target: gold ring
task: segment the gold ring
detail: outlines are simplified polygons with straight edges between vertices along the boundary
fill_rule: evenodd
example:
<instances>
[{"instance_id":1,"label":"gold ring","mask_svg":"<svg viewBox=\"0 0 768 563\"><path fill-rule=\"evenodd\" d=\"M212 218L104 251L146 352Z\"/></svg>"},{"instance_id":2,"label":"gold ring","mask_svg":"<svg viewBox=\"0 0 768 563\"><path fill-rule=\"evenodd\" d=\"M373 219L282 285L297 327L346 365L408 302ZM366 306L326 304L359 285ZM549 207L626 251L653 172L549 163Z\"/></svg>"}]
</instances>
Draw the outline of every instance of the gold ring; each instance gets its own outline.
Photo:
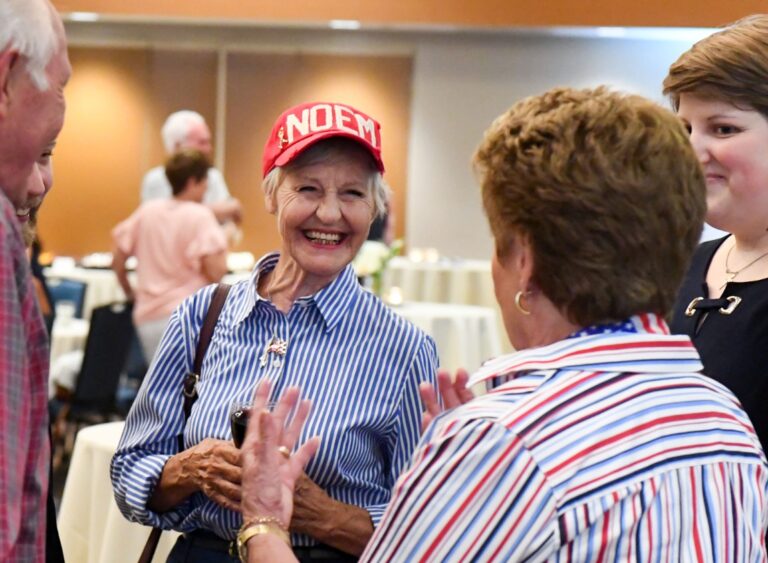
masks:
<instances>
[{"instance_id":1,"label":"gold ring","mask_svg":"<svg viewBox=\"0 0 768 563\"><path fill-rule=\"evenodd\" d=\"M290 459L291 454L291 450L285 446L280 446L279 445L278 450L286 459Z\"/></svg>"}]
</instances>

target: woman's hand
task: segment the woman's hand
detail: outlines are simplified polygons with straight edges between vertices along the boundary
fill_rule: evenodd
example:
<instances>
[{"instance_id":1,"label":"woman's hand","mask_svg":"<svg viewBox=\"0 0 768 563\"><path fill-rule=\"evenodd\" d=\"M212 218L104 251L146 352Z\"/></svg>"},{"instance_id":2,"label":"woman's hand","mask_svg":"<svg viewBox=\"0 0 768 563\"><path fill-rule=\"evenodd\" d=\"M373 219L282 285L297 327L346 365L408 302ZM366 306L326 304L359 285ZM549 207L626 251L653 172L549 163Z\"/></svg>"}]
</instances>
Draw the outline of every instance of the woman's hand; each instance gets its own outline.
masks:
<instances>
[{"instance_id":1,"label":"woman's hand","mask_svg":"<svg viewBox=\"0 0 768 563\"><path fill-rule=\"evenodd\" d=\"M208 438L182 453L183 457L181 471L182 478L195 484L196 488L213 501L227 509L238 511L241 498L241 479L242 475L241 460L241 451L229 440L221 440Z\"/></svg>"},{"instance_id":2,"label":"woman's hand","mask_svg":"<svg viewBox=\"0 0 768 563\"><path fill-rule=\"evenodd\" d=\"M257 389L245 441L242 447L243 457L243 479L241 509L244 522L260 517L272 517L289 526L291 531L306 533L323 542L349 553L361 554L374 530L368 511L362 508L345 504L333 499L302 472L304 468L319 447L319 438L313 438L288 457L280 451L290 451L294 446L310 408L309 401L298 401L299 391L295 388L288 388L271 414L265 410L269 396L269 382L263 381ZM287 425L286 419L295 406L295 415Z\"/></svg>"},{"instance_id":3,"label":"woman's hand","mask_svg":"<svg viewBox=\"0 0 768 563\"><path fill-rule=\"evenodd\" d=\"M294 509L290 526L291 531L309 535L322 542L347 553L358 556L363 552L372 535L374 530L370 515L364 508L343 503L332 498L303 472L296 481L293 499Z\"/></svg>"},{"instance_id":4,"label":"woman's hand","mask_svg":"<svg viewBox=\"0 0 768 563\"><path fill-rule=\"evenodd\" d=\"M241 464L241 452L231 442L209 438L190 448L173 456L166 462L157 485L148 504L150 509L159 513L165 512L175 507L196 492L200 491L219 505L232 510L238 510L240 502Z\"/></svg>"},{"instance_id":5,"label":"woman's hand","mask_svg":"<svg viewBox=\"0 0 768 563\"><path fill-rule=\"evenodd\" d=\"M454 379L447 370L438 370L437 377L438 389L443 402L443 407L440 406L434 386L428 383L421 383L420 388L420 393L425 410L422 416L422 433L441 412L451 409L471 401L474 397L473 392L466 387L469 377L468 372L463 369L458 369Z\"/></svg>"},{"instance_id":6,"label":"woman's hand","mask_svg":"<svg viewBox=\"0 0 768 563\"><path fill-rule=\"evenodd\" d=\"M296 452L289 456L281 452L292 450L308 415L311 404L307 400L299 401L299 391L296 387L287 389L271 414L266 408L270 391L270 383L264 379L257 387L245 440L242 447L243 475L241 510L244 522L260 517L273 517L286 524L291 520L293 509L293 498L296 481L303 472L304 467L316 452L320 442L316 436L302 445ZM286 425L286 419L295 406L295 413L291 421Z\"/></svg>"}]
</instances>

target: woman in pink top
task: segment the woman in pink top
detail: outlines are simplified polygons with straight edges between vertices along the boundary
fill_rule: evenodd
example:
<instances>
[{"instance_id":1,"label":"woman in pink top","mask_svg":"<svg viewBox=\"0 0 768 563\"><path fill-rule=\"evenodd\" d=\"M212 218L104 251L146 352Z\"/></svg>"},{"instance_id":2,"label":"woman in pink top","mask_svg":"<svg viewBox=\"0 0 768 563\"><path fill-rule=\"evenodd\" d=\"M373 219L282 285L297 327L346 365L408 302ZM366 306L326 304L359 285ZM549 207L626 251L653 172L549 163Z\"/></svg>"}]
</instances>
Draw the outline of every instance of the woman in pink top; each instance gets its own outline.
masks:
<instances>
[{"instance_id":1,"label":"woman in pink top","mask_svg":"<svg viewBox=\"0 0 768 563\"><path fill-rule=\"evenodd\" d=\"M197 150L184 150L172 156L166 163L165 172L174 192L171 200L154 200L144 203L128 218L116 226L112 232L113 242L113 268L128 299L135 300L133 316L145 356L149 362L153 357L171 313L184 299L206 285L219 281L226 272L227 241L224 233L211 210L201 203L207 188L207 174L210 164L206 156ZM126 269L126 259L131 256L137 257L137 283L134 289L129 280Z\"/></svg>"}]
</instances>

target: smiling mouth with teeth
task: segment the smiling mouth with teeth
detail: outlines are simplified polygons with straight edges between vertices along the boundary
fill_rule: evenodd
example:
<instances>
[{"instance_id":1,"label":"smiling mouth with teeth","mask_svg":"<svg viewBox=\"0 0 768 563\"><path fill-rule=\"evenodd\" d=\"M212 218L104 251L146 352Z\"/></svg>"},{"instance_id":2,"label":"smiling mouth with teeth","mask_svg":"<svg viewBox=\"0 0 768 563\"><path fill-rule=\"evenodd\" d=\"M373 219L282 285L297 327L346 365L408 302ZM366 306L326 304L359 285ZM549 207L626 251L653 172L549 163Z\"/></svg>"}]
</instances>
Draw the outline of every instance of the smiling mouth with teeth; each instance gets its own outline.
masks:
<instances>
[{"instance_id":1,"label":"smiling mouth with teeth","mask_svg":"<svg viewBox=\"0 0 768 563\"><path fill-rule=\"evenodd\" d=\"M337 233L328 233L316 231L305 231L304 234L307 239L314 243L331 246L340 244L344 237L344 235Z\"/></svg>"}]
</instances>

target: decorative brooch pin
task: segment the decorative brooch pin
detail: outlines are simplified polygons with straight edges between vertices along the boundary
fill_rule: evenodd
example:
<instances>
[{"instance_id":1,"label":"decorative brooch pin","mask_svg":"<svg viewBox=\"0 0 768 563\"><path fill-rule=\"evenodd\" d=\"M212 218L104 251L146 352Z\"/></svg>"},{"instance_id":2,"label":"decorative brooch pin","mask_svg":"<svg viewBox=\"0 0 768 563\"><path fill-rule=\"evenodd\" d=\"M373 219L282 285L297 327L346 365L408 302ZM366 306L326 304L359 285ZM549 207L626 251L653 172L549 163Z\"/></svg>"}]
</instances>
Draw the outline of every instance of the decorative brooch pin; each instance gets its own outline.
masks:
<instances>
[{"instance_id":1,"label":"decorative brooch pin","mask_svg":"<svg viewBox=\"0 0 768 563\"><path fill-rule=\"evenodd\" d=\"M288 345L288 341L275 336L273 336L267 344L261 357L260 363L261 367L265 367L268 362L268 358L271 353L275 355L271 364L275 367L279 367L282 363L282 357L286 356Z\"/></svg>"},{"instance_id":2,"label":"decorative brooch pin","mask_svg":"<svg viewBox=\"0 0 768 563\"><path fill-rule=\"evenodd\" d=\"M742 300L739 296L729 296L728 297L716 299L707 299L703 297L696 297L690 302L685 311L685 315L689 317L694 316L697 310L708 311L716 309L720 314L729 315L738 307Z\"/></svg>"}]
</instances>

